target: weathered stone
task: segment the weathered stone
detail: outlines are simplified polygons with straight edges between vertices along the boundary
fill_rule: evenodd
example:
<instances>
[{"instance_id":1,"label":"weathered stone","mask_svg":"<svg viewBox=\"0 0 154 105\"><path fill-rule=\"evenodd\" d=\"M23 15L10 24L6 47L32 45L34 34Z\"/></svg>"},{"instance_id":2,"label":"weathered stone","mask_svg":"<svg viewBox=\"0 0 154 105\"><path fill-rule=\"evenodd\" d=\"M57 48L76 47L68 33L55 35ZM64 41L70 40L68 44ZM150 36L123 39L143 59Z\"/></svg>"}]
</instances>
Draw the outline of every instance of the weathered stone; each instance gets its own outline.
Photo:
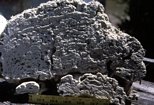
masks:
<instances>
[{"instance_id":1,"label":"weathered stone","mask_svg":"<svg viewBox=\"0 0 154 105\"><path fill-rule=\"evenodd\" d=\"M72 75L67 75L61 78L61 81L59 85L58 90L59 94L63 96L81 96L88 95L92 97L100 98L106 97L110 99L110 103L114 103L116 105L125 105L125 100L127 97L127 96L122 87L119 87L117 80L114 79L107 76L108 75L103 75L100 73L95 74L97 75L93 75L89 73L87 73L80 77L79 80L74 79Z\"/></svg>"},{"instance_id":2,"label":"weathered stone","mask_svg":"<svg viewBox=\"0 0 154 105\"><path fill-rule=\"evenodd\" d=\"M145 66L143 62L143 57L145 53L139 41L125 33L122 32L110 24L108 17L104 12L104 8L100 3L96 2L92 2L86 3L81 0L54 0L46 3L42 4L36 8L26 10L20 14L13 17L9 21L7 26L4 32L1 37L2 43L3 41L2 64L3 69L1 72L6 78L11 79L19 79L32 77L33 78L37 78L39 75L41 80L49 79L57 75L65 75L69 73L95 73L100 72L106 74L111 77L114 75L117 75L129 81L135 81L146 75L145 74Z\"/></svg>"},{"instance_id":3,"label":"weathered stone","mask_svg":"<svg viewBox=\"0 0 154 105\"><path fill-rule=\"evenodd\" d=\"M39 93L40 88L39 84L33 81L28 81L30 82L24 82L17 86L16 89L16 94L23 94L28 93L35 94Z\"/></svg>"}]
</instances>

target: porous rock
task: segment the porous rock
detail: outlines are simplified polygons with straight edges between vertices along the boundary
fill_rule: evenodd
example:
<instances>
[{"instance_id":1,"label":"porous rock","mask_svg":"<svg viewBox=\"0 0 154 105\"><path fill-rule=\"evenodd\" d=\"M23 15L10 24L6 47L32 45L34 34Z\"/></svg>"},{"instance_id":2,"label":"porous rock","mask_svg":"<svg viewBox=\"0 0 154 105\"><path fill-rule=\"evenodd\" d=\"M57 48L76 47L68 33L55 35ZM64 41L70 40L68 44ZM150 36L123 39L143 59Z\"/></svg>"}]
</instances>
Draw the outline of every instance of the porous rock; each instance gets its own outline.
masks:
<instances>
[{"instance_id":1,"label":"porous rock","mask_svg":"<svg viewBox=\"0 0 154 105\"><path fill-rule=\"evenodd\" d=\"M108 17L104 12L103 6L98 2L93 1L86 3L81 0L54 0L46 3L42 4L36 8L29 9L11 18L8 23L6 28L1 37L1 40L3 43L1 60L3 69L1 71L2 74L9 79L19 79L32 77L33 78L37 78L39 75L42 80L53 78L55 74L56 75L64 75L70 73L95 73L99 72L104 73L110 76L117 75L129 81L134 81L139 79L145 75L145 66L143 62L143 57L145 53L143 48L138 40L132 37L127 34L122 32L110 24Z\"/></svg>"},{"instance_id":2,"label":"porous rock","mask_svg":"<svg viewBox=\"0 0 154 105\"><path fill-rule=\"evenodd\" d=\"M65 96L81 96L88 95L93 97L100 98L106 97L110 99L110 103L114 103L116 105L125 105L125 100L127 97L127 96L122 87L119 86L117 80L114 79L107 76L108 75L103 75L100 73L98 73L95 75L88 73L85 74L78 79L80 80L74 79L72 75L67 75L61 78L61 81L58 87L58 91L60 95Z\"/></svg>"},{"instance_id":3,"label":"porous rock","mask_svg":"<svg viewBox=\"0 0 154 105\"><path fill-rule=\"evenodd\" d=\"M23 94L28 93L35 94L39 93L40 88L39 84L33 81L28 81L30 82L24 82L17 86L16 89L16 94Z\"/></svg>"}]
</instances>

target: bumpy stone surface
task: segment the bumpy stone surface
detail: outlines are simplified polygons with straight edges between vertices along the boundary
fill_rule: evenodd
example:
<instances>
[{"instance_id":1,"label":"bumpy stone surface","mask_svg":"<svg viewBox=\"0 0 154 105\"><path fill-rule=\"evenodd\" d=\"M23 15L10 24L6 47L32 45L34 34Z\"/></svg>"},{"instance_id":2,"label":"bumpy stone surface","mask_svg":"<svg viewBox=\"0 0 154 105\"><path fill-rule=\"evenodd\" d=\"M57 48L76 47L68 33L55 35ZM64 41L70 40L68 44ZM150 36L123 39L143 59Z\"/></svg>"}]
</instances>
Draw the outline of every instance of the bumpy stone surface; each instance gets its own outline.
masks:
<instances>
[{"instance_id":1,"label":"bumpy stone surface","mask_svg":"<svg viewBox=\"0 0 154 105\"><path fill-rule=\"evenodd\" d=\"M30 82L24 82L17 86L16 89L16 94L23 94L28 93L35 94L39 93L40 88L39 84L33 81L28 81Z\"/></svg>"},{"instance_id":2,"label":"bumpy stone surface","mask_svg":"<svg viewBox=\"0 0 154 105\"><path fill-rule=\"evenodd\" d=\"M2 64L3 68L1 72L4 76L13 79L18 79L31 77L36 79L40 74L40 80L49 79L55 75L64 75L72 72L74 73L78 72L79 73L95 73L99 72L108 74L109 76L118 75L128 80L133 81L139 79L145 75L145 66L143 62L144 50L138 40L120 31L110 24L108 17L104 12L104 8L100 3L96 2L92 2L86 3L81 0L54 0L40 5L39 7L27 10L13 17L9 21L7 26L4 32L1 37L3 43L2 50Z\"/></svg>"},{"instance_id":3,"label":"bumpy stone surface","mask_svg":"<svg viewBox=\"0 0 154 105\"><path fill-rule=\"evenodd\" d=\"M61 81L58 88L58 92L63 96L79 96L86 95L93 96L97 98L102 98L102 96L106 96L106 97L110 98L110 102L115 104L116 105L125 105L125 100L127 97L123 89L123 88L118 86L118 82L114 79L107 76L108 75L103 75L100 73L95 74L97 75L93 75L89 73L87 73L80 77L79 80L73 79L73 76L71 75L67 75L61 78Z\"/></svg>"}]
</instances>

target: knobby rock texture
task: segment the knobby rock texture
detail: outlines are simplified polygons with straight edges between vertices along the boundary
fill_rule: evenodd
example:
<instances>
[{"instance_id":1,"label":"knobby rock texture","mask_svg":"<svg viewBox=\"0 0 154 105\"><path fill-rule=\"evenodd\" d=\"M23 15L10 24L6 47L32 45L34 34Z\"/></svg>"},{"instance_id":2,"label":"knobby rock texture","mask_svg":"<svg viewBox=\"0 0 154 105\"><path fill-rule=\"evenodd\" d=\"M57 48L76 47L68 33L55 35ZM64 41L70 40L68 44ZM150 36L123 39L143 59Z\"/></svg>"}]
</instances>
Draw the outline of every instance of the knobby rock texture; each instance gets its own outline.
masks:
<instances>
[{"instance_id":1,"label":"knobby rock texture","mask_svg":"<svg viewBox=\"0 0 154 105\"><path fill-rule=\"evenodd\" d=\"M9 21L5 30L1 36L2 47L1 52L1 58L2 66L1 73L6 77L14 79L20 79L30 77L37 78L39 74L41 79L49 79L55 75L63 75L74 72L85 73L89 72L94 73L99 72L106 73L110 76L114 75L118 75L122 77L132 81L144 76L146 71L145 70L145 66L143 62L143 57L145 53L139 41L125 33L122 32L110 24L108 17L104 12L104 8L100 3L96 2L92 2L86 3L81 0L55 0L42 4L36 8L29 9L13 17Z\"/></svg>"},{"instance_id":2,"label":"knobby rock texture","mask_svg":"<svg viewBox=\"0 0 154 105\"><path fill-rule=\"evenodd\" d=\"M116 28L109 22L108 16L104 13L104 9L103 5L98 2L94 1L86 3L81 0L54 0L46 3L42 4L36 8L28 9L17 15L12 17L9 21L4 31L0 37L0 58L1 66L0 72L6 79L11 80L21 80L27 78L38 78L38 76L40 80L52 79L57 76L63 76L60 83L58 88L61 95L70 94L70 95L75 94L82 93L82 89L80 90L79 88L86 88L85 92L91 96L96 88L99 91L95 94L101 98L102 94L108 95L111 99L111 103L119 104L125 104L124 101L126 96L122 88L118 87L118 82L110 77L116 76L121 78L127 82L130 83L140 79L145 76L146 70L145 66L143 62L143 57L145 54L145 52L139 41L136 38L132 37ZM106 83L102 83L101 79L105 78ZM79 74L77 79L72 78L77 74ZM75 88L79 86L78 90L76 93ZM91 86L90 90L87 86ZM91 74L84 74L86 73L93 73ZM107 87L103 86L107 84ZM88 84L83 84L86 82ZM66 81L69 79L69 82Z\"/></svg>"},{"instance_id":3,"label":"knobby rock texture","mask_svg":"<svg viewBox=\"0 0 154 105\"><path fill-rule=\"evenodd\" d=\"M108 75L103 75L100 73L98 73L95 75L88 73L87 73L83 75L78 79L74 79L72 75L67 75L61 78L61 81L58 87L58 92L63 96L73 96L77 97L86 95L87 94L92 97L94 97L98 98L103 99L103 97L106 97L110 99L110 103L117 105L125 105L125 101L127 98L127 96L123 89L123 88L118 85L118 81L114 79L107 76Z\"/></svg>"}]
</instances>

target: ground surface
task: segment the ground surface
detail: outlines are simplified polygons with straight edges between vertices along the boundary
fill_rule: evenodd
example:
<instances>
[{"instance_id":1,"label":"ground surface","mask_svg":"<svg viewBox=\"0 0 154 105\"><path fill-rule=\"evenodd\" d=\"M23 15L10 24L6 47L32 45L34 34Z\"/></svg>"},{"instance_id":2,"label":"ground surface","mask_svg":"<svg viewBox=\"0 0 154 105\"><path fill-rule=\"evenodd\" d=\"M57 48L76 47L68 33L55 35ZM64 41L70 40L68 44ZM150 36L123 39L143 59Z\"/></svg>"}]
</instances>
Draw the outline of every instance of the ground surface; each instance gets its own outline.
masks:
<instances>
[{"instance_id":1,"label":"ground surface","mask_svg":"<svg viewBox=\"0 0 154 105\"><path fill-rule=\"evenodd\" d=\"M137 82L133 83L133 89L136 90L138 95L139 95L138 100L133 102L132 104L135 105L154 105L151 103L154 103L154 83L142 80L142 82L140 86L139 82Z\"/></svg>"}]
</instances>

